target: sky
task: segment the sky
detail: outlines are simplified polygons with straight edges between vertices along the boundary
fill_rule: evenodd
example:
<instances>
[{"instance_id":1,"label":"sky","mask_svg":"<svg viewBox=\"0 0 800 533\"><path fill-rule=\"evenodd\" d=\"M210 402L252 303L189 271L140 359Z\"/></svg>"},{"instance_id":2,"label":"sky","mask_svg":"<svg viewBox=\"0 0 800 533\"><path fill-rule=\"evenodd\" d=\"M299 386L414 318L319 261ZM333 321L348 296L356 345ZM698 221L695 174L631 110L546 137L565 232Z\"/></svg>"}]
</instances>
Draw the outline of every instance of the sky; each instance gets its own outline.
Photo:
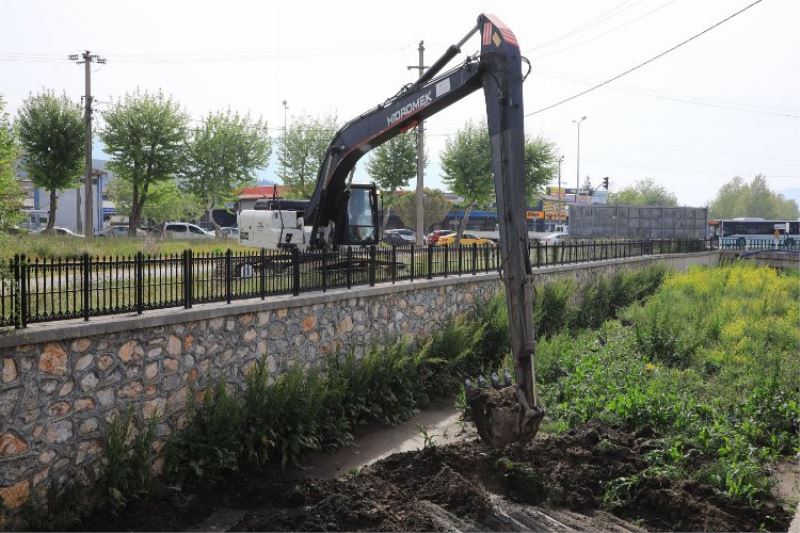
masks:
<instances>
[{"instance_id":1,"label":"sky","mask_svg":"<svg viewBox=\"0 0 800 533\"><path fill-rule=\"evenodd\" d=\"M423 2L197 1L35 1L0 0L0 92L12 116L28 95L49 88L77 100L84 94L84 70L66 57L87 49L108 59L106 64L93 67L92 88L100 112L111 102L134 90L163 91L179 101L194 120L226 108L265 118L276 138L284 127L284 99L289 123L297 116L335 113L343 122L382 102L419 74L407 66L418 64L418 43L424 40L426 64L430 64L470 29L481 12L494 13L512 29L533 69L525 84L526 135L549 139L563 156L562 183L573 188L577 180L578 127L573 121L587 116L580 126L580 177L589 176L595 185L608 175L612 192L649 177L676 194L681 205L702 206L713 199L719 187L736 175L749 179L763 173L772 189L800 195L800 113L800 0L765 0L700 37L620 79L563 104L534 113L611 78L655 56L751 4L754 0L533 0L514 2L427 1ZM485 115L483 96L478 91L426 121L428 159L425 186L442 187L438 154L467 120L480 121ZM477 51L480 39L476 34L462 49L465 54ZM367 181L363 159L355 179ZM275 163L261 173L274 180Z\"/></svg>"}]
</instances>

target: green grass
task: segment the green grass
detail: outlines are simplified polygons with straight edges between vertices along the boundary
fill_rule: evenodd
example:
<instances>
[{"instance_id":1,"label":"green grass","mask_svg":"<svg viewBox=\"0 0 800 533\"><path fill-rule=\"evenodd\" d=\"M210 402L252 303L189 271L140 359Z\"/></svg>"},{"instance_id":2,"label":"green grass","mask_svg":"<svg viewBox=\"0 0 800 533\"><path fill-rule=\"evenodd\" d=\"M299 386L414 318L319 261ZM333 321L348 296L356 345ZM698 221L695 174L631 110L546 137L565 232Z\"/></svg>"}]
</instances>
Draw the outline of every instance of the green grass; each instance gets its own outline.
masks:
<instances>
[{"instance_id":1,"label":"green grass","mask_svg":"<svg viewBox=\"0 0 800 533\"><path fill-rule=\"evenodd\" d=\"M781 275L768 268L739 266L716 269L693 269L687 274L671 275L653 296L620 312L622 321L610 320L597 329L557 333L538 344L537 377L548 412L547 423L550 428L566 429L591 420L601 420L635 431L650 429L660 437L655 448L646 458L650 467L638 476L663 476L675 479L693 479L710 485L729 497L755 505L767 496L770 485L767 466L775 458L800 452L797 424L800 419L800 313L800 284L796 275ZM635 491L637 479L628 479L625 490L609 493L609 501L620 503L620 494Z\"/></svg>"},{"instance_id":2,"label":"green grass","mask_svg":"<svg viewBox=\"0 0 800 533\"><path fill-rule=\"evenodd\" d=\"M92 256L132 256L139 252L152 255L159 254L178 254L187 248L198 252L223 252L228 249L238 252L243 251L253 251L252 247L240 246L235 240L225 239L201 240L184 240L149 238L106 238L84 239L73 237L46 235L13 235L0 234L0 258L9 259L18 254L24 254L30 258L63 258L76 257L86 253Z\"/></svg>"}]
</instances>

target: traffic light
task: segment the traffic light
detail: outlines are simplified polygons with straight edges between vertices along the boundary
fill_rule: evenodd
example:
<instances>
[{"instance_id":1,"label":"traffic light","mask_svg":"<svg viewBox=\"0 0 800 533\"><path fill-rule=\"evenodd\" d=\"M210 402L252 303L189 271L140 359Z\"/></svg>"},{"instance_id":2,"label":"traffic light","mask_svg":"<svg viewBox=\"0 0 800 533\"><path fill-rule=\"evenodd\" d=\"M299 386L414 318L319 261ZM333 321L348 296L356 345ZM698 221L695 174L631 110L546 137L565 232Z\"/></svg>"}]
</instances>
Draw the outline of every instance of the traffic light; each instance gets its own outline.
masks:
<instances>
[{"instance_id":1,"label":"traffic light","mask_svg":"<svg viewBox=\"0 0 800 533\"><path fill-rule=\"evenodd\" d=\"M609 177L604 177L603 180L603 186L607 191L609 188Z\"/></svg>"}]
</instances>

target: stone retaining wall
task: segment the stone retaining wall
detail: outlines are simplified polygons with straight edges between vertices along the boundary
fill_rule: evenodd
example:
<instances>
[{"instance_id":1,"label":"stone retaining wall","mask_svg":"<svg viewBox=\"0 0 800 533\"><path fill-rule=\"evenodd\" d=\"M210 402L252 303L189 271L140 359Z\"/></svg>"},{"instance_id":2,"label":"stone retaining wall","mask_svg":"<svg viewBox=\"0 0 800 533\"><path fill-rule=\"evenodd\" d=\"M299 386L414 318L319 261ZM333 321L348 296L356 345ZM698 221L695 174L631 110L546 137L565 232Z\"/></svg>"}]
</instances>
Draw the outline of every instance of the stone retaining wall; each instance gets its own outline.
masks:
<instances>
[{"instance_id":1,"label":"stone retaining wall","mask_svg":"<svg viewBox=\"0 0 800 533\"><path fill-rule=\"evenodd\" d=\"M22 505L36 487L70 478L89 483L96 476L108 424L128 407L148 418L157 417L156 452L161 450L168 435L184 425L189 397L221 377L235 387L242 387L244 377L260 358L266 358L272 378L295 366L310 367L337 350L354 350L358 356L369 346L393 341L402 335L409 341L424 338L455 316L471 311L498 291L500 284L496 273L440 279L425 280L304 295L196 306L189 310L166 310L94 319L90 322L72 321L44 324L0 336L0 498L11 510ZM557 277L571 276L581 280L663 260L681 270L689 263L716 264L717 254L694 254L682 256L640 258L536 269L535 278L537 285ZM160 470L164 463L157 462L153 469Z\"/></svg>"}]
</instances>

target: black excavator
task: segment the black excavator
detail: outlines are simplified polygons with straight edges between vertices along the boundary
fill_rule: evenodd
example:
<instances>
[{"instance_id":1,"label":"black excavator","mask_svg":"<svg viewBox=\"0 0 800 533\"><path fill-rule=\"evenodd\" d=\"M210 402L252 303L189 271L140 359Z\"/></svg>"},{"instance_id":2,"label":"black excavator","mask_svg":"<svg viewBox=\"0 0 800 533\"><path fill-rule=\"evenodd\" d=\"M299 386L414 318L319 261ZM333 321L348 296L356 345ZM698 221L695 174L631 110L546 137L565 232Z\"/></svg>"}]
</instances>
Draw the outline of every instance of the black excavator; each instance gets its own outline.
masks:
<instances>
[{"instance_id":1,"label":"black excavator","mask_svg":"<svg viewBox=\"0 0 800 533\"><path fill-rule=\"evenodd\" d=\"M413 83L405 86L392 98L343 125L329 145L318 175L315 191L303 211L287 209L274 202L264 210L240 212L240 243L272 248L335 249L345 246L370 246L380 242L378 196L375 186L349 183L348 176L360 158L371 150L480 88L484 90L500 231L499 250L510 324L512 350L515 362L516 385L508 374L502 381L494 374L488 381L480 376L477 383L466 380L466 394L479 435L485 441L495 446L528 441L537 433L544 411L536 393L533 360L535 345L532 312L533 300L526 223L526 188L524 166L523 60L516 37L497 17L481 13L476 24L457 44L453 45ZM476 32L481 36L480 51L453 68L439 74Z\"/></svg>"}]
</instances>

